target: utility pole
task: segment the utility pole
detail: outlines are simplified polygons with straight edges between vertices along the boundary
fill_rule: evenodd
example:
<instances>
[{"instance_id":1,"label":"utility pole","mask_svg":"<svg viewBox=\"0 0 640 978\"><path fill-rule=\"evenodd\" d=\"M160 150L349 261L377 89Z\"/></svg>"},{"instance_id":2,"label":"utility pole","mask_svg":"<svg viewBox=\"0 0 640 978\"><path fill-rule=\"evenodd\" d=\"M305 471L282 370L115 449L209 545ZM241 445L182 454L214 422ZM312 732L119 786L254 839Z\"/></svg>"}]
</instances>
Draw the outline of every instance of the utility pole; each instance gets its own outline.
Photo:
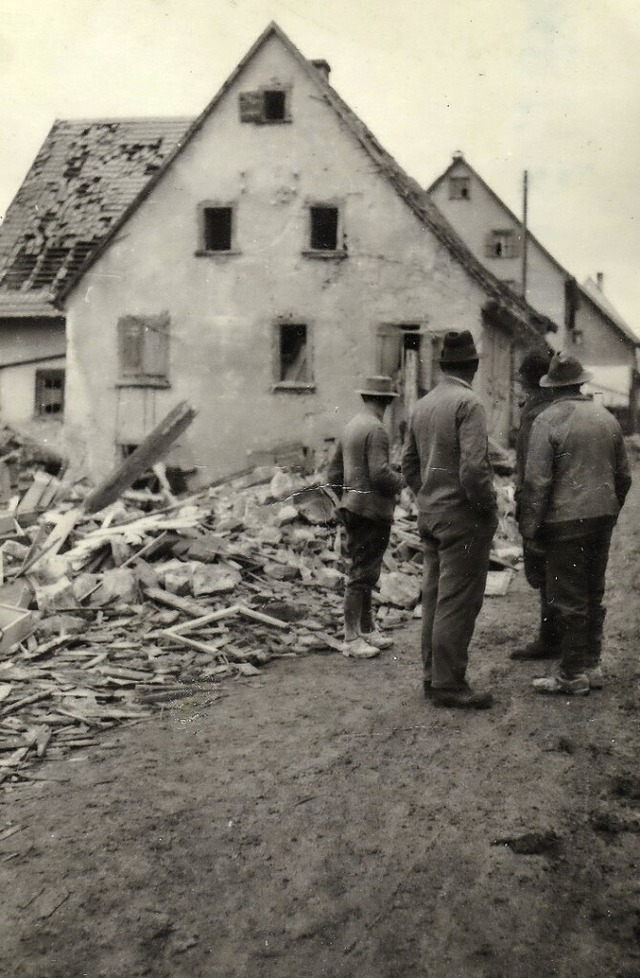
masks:
<instances>
[{"instance_id":1,"label":"utility pole","mask_svg":"<svg viewBox=\"0 0 640 978\"><path fill-rule=\"evenodd\" d=\"M522 296L526 301L527 285L527 265L528 235L527 228L528 206L528 171L525 169L523 177L523 207L522 230L522 271L521 275L522 287Z\"/></svg>"}]
</instances>

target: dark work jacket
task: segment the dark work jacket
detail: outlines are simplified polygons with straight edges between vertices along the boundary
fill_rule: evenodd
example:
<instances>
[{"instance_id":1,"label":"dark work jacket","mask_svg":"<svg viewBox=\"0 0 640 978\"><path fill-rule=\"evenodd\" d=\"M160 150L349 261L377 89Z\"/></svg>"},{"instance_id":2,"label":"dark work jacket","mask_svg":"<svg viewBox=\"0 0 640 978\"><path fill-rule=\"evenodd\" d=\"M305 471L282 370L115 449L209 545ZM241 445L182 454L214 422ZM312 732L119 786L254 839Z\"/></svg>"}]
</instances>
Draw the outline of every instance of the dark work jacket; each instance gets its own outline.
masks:
<instances>
[{"instance_id":1,"label":"dark work jacket","mask_svg":"<svg viewBox=\"0 0 640 978\"><path fill-rule=\"evenodd\" d=\"M553 391L549 389L539 389L529 395L521 411L520 420L520 425L517 436L516 445L515 499L516 505L516 517L519 513L519 499L524 481L526 462L531 429L536 418L553 400Z\"/></svg>"},{"instance_id":2,"label":"dark work jacket","mask_svg":"<svg viewBox=\"0 0 640 978\"><path fill-rule=\"evenodd\" d=\"M589 525L588 521L615 520L631 485L630 471L622 432L617 421L605 407L582 395L568 394L559 397L536 418L531 429L524 481L520 498L520 529L523 537L530 539L551 533L564 536L580 535L581 528Z\"/></svg>"},{"instance_id":3,"label":"dark work jacket","mask_svg":"<svg viewBox=\"0 0 640 978\"><path fill-rule=\"evenodd\" d=\"M458 378L447 375L426 395L417 402L410 419L402 457L402 470L407 485L414 491L420 513L439 522L442 518L464 524L497 520L497 507L492 470L488 456L488 438L484 406L470 385Z\"/></svg>"},{"instance_id":4,"label":"dark work jacket","mask_svg":"<svg viewBox=\"0 0 640 978\"><path fill-rule=\"evenodd\" d=\"M402 485L401 476L391 468L389 460L389 439L384 424L370 411L365 408L346 425L342 438L338 443L329 467L328 478L332 487L341 499L340 508L370 519L392 522L396 496Z\"/></svg>"}]
</instances>

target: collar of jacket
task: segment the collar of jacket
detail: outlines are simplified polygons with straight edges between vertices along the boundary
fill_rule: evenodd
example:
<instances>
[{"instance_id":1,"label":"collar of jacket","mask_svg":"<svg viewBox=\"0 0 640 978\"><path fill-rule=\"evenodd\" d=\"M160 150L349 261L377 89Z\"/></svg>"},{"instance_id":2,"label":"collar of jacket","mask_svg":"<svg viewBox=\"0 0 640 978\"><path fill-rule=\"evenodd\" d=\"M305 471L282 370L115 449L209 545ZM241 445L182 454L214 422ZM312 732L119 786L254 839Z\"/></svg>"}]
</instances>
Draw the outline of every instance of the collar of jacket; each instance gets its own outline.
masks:
<instances>
[{"instance_id":1,"label":"collar of jacket","mask_svg":"<svg viewBox=\"0 0 640 978\"><path fill-rule=\"evenodd\" d=\"M449 374L445 374L442 379L442 383L449 383L462 386L468 389L473 390L472 384L469 383L459 378Z\"/></svg>"}]
</instances>

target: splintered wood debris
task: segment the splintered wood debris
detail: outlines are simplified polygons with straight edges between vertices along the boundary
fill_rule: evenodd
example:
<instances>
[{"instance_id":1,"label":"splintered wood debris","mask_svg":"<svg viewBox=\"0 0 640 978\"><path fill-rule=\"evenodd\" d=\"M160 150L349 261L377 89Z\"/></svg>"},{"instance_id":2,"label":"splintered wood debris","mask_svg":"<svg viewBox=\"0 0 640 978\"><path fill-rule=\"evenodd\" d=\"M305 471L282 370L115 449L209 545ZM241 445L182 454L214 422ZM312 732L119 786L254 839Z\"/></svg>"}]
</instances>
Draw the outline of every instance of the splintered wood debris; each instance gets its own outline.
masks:
<instances>
[{"instance_id":1,"label":"splintered wood debris","mask_svg":"<svg viewBox=\"0 0 640 978\"><path fill-rule=\"evenodd\" d=\"M202 691L219 695L222 679L250 680L271 659L340 651L344 568L332 493L322 485L322 473L313 477L265 465L248 474L167 503L168 491L129 490L97 513L83 505L88 490L79 485L56 487L56 504L0 543L5 584L0 589L0 603L12 607L23 630L17 643L0 650L0 784L43 779L31 769L38 760L57 758L97 745L102 731L137 722L178 699ZM376 599L379 626L390 629L409 619L419 600L422 556L414 506L406 490L398 507ZM518 555L511 483L507 476L496 476L502 514L494 553L497 568L512 566ZM31 634L24 635L24 615L31 617Z\"/></svg>"}]
</instances>

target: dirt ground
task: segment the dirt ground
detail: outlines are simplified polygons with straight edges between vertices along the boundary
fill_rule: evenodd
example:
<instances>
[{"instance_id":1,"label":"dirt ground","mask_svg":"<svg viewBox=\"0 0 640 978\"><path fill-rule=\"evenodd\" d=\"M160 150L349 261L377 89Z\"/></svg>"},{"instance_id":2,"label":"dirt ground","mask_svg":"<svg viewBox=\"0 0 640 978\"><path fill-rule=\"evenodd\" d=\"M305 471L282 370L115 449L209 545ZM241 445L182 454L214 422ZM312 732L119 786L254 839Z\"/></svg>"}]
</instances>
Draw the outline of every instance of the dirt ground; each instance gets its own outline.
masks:
<instances>
[{"instance_id":1,"label":"dirt ground","mask_svg":"<svg viewBox=\"0 0 640 978\"><path fill-rule=\"evenodd\" d=\"M46 781L4 792L0 819L0 881L3 909L0 925L0 974L9 978L347 978L638 978L640 974L640 769L639 764L640 472L614 538L609 578L605 690L577 699L536 697L528 685L541 666L509 661L510 650L533 635L537 601L520 573L507 597L486 600L472 648L470 680L496 690L495 709L473 715L433 708L422 696L417 621L396 632L396 650L368 663L348 660L335 653L274 662L255 679L229 682L216 693L176 701L150 721L122 729L79 757L43 764L35 772Z\"/></svg>"}]
</instances>

